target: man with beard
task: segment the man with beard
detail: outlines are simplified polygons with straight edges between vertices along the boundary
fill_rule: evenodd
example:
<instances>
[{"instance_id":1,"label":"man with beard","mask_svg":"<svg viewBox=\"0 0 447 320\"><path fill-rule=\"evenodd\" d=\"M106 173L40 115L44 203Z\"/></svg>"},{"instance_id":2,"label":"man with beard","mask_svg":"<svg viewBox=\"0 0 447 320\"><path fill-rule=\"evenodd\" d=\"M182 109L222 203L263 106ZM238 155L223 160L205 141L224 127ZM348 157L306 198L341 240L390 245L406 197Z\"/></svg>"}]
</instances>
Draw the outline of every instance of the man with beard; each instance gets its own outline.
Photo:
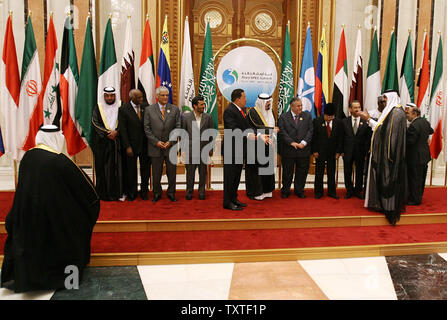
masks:
<instances>
[{"instance_id":1,"label":"man with beard","mask_svg":"<svg viewBox=\"0 0 447 320\"><path fill-rule=\"evenodd\" d=\"M369 124L373 131L371 146L370 162L367 181L368 181L365 197L365 207L377 211L383 212L390 224L394 225L400 220L400 215L405 209L407 183L406 152L406 137L407 121L404 109L400 104L400 100L397 92L393 91L388 91L384 93L387 98L387 104L377 121L373 120L370 116L367 111L359 112L359 116Z\"/></svg>"},{"instance_id":2,"label":"man with beard","mask_svg":"<svg viewBox=\"0 0 447 320\"><path fill-rule=\"evenodd\" d=\"M92 148L94 155L96 178L96 188L101 200L110 201L125 200L123 193L122 170L121 145L118 132L118 114L120 102L116 100L115 88L111 87L105 87L103 97L93 110L92 119L93 128L92 133Z\"/></svg>"},{"instance_id":3,"label":"man with beard","mask_svg":"<svg viewBox=\"0 0 447 320\"><path fill-rule=\"evenodd\" d=\"M7 288L18 293L37 290L52 290L64 288L67 266L77 267L80 276L90 260L90 244L93 228L99 215L100 201L91 180L70 158L61 153L64 143L64 137L57 126L47 125L40 128L36 136L36 147L26 152L20 163L18 183L12 207L6 218L5 225L8 235L5 243L3 264L1 270L1 287Z\"/></svg>"}]
</instances>

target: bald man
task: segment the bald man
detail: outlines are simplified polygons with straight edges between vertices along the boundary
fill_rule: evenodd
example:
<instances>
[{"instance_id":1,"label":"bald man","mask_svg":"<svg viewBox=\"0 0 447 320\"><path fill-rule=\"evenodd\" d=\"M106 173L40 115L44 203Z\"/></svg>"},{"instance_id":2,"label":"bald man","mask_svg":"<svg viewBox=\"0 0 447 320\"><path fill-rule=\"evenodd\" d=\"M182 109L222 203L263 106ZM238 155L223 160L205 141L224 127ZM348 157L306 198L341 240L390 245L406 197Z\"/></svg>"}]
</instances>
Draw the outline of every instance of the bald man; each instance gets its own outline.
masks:
<instances>
[{"instance_id":1,"label":"bald man","mask_svg":"<svg viewBox=\"0 0 447 320\"><path fill-rule=\"evenodd\" d=\"M138 184L137 159L140 163L140 174L141 178L140 191L140 195L143 200L148 200L148 185L150 173L150 159L147 152L147 139L145 135L143 121L144 117L143 94L139 89L134 89L129 92L130 101L122 105L119 111L119 131L121 139L122 148L124 153L124 188L128 201L132 201L138 196Z\"/></svg>"}]
</instances>

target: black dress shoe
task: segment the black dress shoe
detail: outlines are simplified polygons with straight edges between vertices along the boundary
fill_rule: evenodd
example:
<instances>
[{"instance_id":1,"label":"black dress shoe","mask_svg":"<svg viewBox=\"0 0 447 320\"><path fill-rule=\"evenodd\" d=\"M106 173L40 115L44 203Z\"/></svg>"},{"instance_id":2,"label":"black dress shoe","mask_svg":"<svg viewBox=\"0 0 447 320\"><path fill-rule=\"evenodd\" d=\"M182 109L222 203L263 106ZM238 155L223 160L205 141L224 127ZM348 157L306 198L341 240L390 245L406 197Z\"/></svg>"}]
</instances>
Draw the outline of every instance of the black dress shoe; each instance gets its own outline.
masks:
<instances>
[{"instance_id":1,"label":"black dress shoe","mask_svg":"<svg viewBox=\"0 0 447 320\"><path fill-rule=\"evenodd\" d=\"M186 195L185 199L186 197L186 200L191 200L192 199L192 195Z\"/></svg>"},{"instance_id":2,"label":"black dress shoe","mask_svg":"<svg viewBox=\"0 0 447 320\"><path fill-rule=\"evenodd\" d=\"M315 194L314 198L315 196L315 199L319 199L322 198L323 195L321 194Z\"/></svg>"},{"instance_id":3,"label":"black dress shoe","mask_svg":"<svg viewBox=\"0 0 447 320\"><path fill-rule=\"evenodd\" d=\"M232 203L231 202L228 206L224 206L224 210L225 209L236 211L241 211L242 209L242 208Z\"/></svg>"},{"instance_id":4,"label":"black dress shoe","mask_svg":"<svg viewBox=\"0 0 447 320\"><path fill-rule=\"evenodd\" d=\"M328 194L329 197L333 198L338 200L339 198L340 197L335 194Z\"/></svg>"},{"instance_id":5,"label":"black dress shoe","mask_svg":"<svg viewBox=\"0 0 447 320\"><path fill-rule=\"evenodd\" d=\"M136 198L136 196L134 195L128 195L127 198L128 201L134 201Z\"/></svg>"},{"instance_id":6,"label":"black dress shoe","mask_svg":"<svg viewBox=\"0 0 447 320\"><path fill-rule=\"evenodd\" d=\"M417 206L421 204L422 203L413 202L415 201L409 201L408 200L407 205L413 206Z\"/></svg>"},{"instance_id":7,"label":"black dress shoe","mask_svg":"<svg viewBox=\"0 0 447 320\"><path fill-rule=\"evenodd\" d=\"M177 200L174 195L168 195L168 198L173 202L177 202Z\"/></svg>"},{"instance_id":8,"label":"black dress shoe","mask_svg":"<svg viewBox=\"0 0 447 320\"><path fill-rule=\"evenodd\" d=\"M302 199L306 198L307 197L303 194L305 193L297 193L296 196Z\"/></svg>"},{"instance_id":9,"label":"black dress shoe","mask_svg":"<svg viewBox=\"0 0 447 320\"><path fill-rule=\"evenodd\" d=\"M205 200L205 195L199 195L199 200Z\"/></svg>"},{"instance_id":10,"label":"black dress shoe","mask_svg":"<svg viewBox=\"0 0 447 320\"><path fill-rule=\"evenodd\" d=\"M358 198L363 200L364 199L366 198L360 193L356 193L356 194L353 195Z\"/></svg>"},{"instance_id":11,"label":"black dress shoe","mask_svg":"<svg viewBox=\"0 0 447 320\"><path fill-rule=\"evenodd\" d=\"M153 200L152 198L152 202L156 202L160 200L161 199L161 195L154 195Z\"/></svg>"},{"instance_id":12,"label":"black dress shoe","mask_svg":"<svg viewBox=\"0 0 447 320\"><path fill-rule=\"evenodd\" d=\"M351 192L347 192L344 198L347 199L353 198L351 197L353 196Z\"/></svg>"},{"instance_id":13,"label":"black dress shoe","mask_svg":"<svg viewBox=\"0 0 447 320\"><path fill-rule=\"evenodd\" d=\"M147 192L140 192L140 196L142 200L148 200L148 197Z\"/></svg>"},{"instance_id":14,"label":"black dress shoe","mask_svg":"<svg viewBox=\"0 0 447 320\"><path fill-rule=\"evenodd\" d=\"M234 203L236 206L241 207L247 207L247 204L239 202L237 199Z\"/></svg>"},{"instance_id":15,"label":"black dress shoe","mask_svg":"<svg viewBox=\"0 0 447 320\"><path fill-rule=\"evenodd\" d=\"M287 194L281 193L281 198L283 198L284 199L289 197L289 194Z\"/></svg>"}]
</instances>

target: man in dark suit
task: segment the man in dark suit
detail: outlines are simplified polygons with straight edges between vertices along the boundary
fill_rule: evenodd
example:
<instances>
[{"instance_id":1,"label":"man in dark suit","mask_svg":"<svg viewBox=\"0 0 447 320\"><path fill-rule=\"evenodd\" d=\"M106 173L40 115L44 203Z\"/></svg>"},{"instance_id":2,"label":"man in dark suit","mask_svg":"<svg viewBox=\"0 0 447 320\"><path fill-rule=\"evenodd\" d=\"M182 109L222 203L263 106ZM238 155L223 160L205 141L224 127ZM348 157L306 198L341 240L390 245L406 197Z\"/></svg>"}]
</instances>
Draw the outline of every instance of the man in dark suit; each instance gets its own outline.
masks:
<instances>
[{"instance_id":1,"label":"man in dark suit","mask_svg":"<svg viewBox=\"0 0 447 320\"><path fill-rule=\"evenodd\" d=\"M349 109L351 116L342 120L343 128L343 148L344 178L346 190L345 198L348 199L354 196L364 200L362 193L363 189L363 177L366 158L369 150L372 131L366 122L359 117L357 113L361 110L361 105L359 101L354 100L349 104ZM352 179L353 167L355 163L355 187Z\"/></svg>"},{"instance_id":2,"label":"man in dark suit","mask_svg":"<svg viewBox=\"0 0 447 320\"><path fill-rule=\"evenodd\" d=\"M302 101L298 98L292 98L290 102L290 111L281 115L278 121L280 146L277 147L280 151L282 168L282 185L281 194L282 198L287 198L290 194L290 188L292 181L295 166L294 191L295 195L301 198L305 198L304 189L309 168L310 153L313 130L311 113L302 111Z\"/></svg>"},{"instance_id":3,"label":"man in dark suit","mask_svg":"<svg viewBox=\"0 0 447 320\"><path fill-rule=\"evenodd\" d=\"M121 138L122 147L125 153L125 174L124 178L125 184L125 190L129 201L133 201L137 195L138 174L137 173L137 158L140 163L140 175L141 179L140 190L140 195L143 200L148 200L148 187L150 172L150 159L147 152L147 139L144 130L143 117L144 119L143 93L137 89L133 89L129 92L130 102L123 104L119 111L118 117L120 125L119 130L119 134Z\"/></svg>"},{"instance_id":4,"label":"man in dark suit","mask_svg":"<svg viewBox=\"0 0 447 320\"><path fill-rule=\"evenodd\" d=\"M314 119L313 123L312 152L316 160L314 190L316 199L323 197L323 180L325 169L327 170L328 192L328 196L338 200L339 198L336 193L336 185L335 181L336 167L336 163L342 151L343 125L341 119L335 119L335 106L331 103L327 103L324 109L324 115Z\"/></svg>"},{"instance_id":5,"label":"man in dark suit","mask_svg":"<svg viewBox=\"0 0 447 320\"><path fill-rule=\"evenodd\" d=\"M153 190L154 196L152 201L156 202L161 199L162 192L161 181L163 170L163 162L166 166L166 172L168 180L168 186L167 193L168 197L171 201L176 202L175 194L176 188L176 159L170 159L169 154L171 148L176 144L177 139L171 141L169 135L175 129L181 127L180 114L179 108L172 104L168 103L169 95L169 91L165 86L161 86L156 89L156 94L158 102L147 107L144 114L144 127L145 133L148 139L148 154L151 159L152 167Z\"/></svg>"},{"instance_id":6,"label":"man in dark suit","mask_svg":"<svg viewBox=\"0 0 447 320\"><path fill-rule=\"evenodd\" d=\"M234 89L230 98L232 102L228 105L223 114L224 130L224 136L221 151L224 161L224 187L223 208L238 211L248 205L240 202L237 198L237 193L239 186L244 161L246 160L246 153L247 139L256 140L257 136L252 132L245 132L249 127L244 108L246 104L246 99L245 92L241 89ZM265 135L260 135L260 139L265 139Z\"/></svg>"},{"instance_id":7,"label":"man in dark suit","mask_svg":"<svg viewBox=\"0 0 447 320\"><path fill-rule=\"evenodd\" d=\"M424 118L420 117L420 109L413 104L411 104L408 111L407 118L410 124L407 130L406 141L407 152L406 154L408 178L408 186L409 192L407 205L421 205L425 186L428 164L431 158L428 142L429 136L435 132L431 127L429 122Z\"/></svg>"},{"instance_id":8,"label":"man in dark suit","mask_svg":"<svg viewBox=\"0 0 447 320\"><path fill-rule=\"evenodd\" d=\"M195 178L195 174L197 167L199 172L199 186L198 191L200 200L205 200L205 190L207 175L207 166L209 158L213 153L212 145L209 144L214 141L215 136L215 132L210 136L206 136L206 140L202 141L202 134L207 130L214 130L213 121L211 115L204 112L206 106L205 99L201 96L197 96L192 99L193 112L184 113L182 117L182 127L188 134L188 141L184 148L182 145L182 154L185 158L186 178L186 183L187 187L186 194L186 199L191 201L193 193ZM211 132L207 132L204 134L211 134ZM202 154L203 149L206 153Z\"/></svg>"}]
</instances>

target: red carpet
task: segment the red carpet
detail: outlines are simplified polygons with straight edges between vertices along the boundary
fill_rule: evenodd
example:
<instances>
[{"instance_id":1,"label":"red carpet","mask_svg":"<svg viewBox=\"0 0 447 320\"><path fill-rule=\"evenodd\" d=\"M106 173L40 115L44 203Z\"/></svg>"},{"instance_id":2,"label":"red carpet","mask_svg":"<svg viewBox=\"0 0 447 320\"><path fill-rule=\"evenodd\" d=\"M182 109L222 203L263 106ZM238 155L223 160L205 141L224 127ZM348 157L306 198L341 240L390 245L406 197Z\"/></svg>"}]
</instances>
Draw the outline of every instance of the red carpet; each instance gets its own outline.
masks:
<instances>
[{"instance_id":1,"label":"red carpet","mask_svg":"<svg viewBox=\"0 0 447 320\"><path fill-rule=\"evenodd\" d=\"M92 253L114 253L165 252L188 251L231 250L243 250L266 249L326 247L347 246L395 244L433 242L447 242L447 224L433 224L431 225L418 225L366 227L326 228L302 229L263 230L211 231L158 232L110 233L94 233L92 240ZM3 233L0 237L0 255L3 254L4 242L7 236Z\"/></svg>"},{"instance_id":2,"label":"red carpet","mask_svg":"<svg viewBox=\"0 0 447 320\"><path fill-rule=\"evenodd\" d=\"M222 191L215 191L207 192L207 199L203 201L197 199L197 193L191 202L184 199L185 191L177 191L177 197L179 201L175 203L170 202L164 193L162 199L155 204L150 201L145 201L138 199L132 202L101 202L100 221L121 220L172 220L205 219L272 218L313 217L350 216L381 215L363 208L364 201L356 198L343 199L344 190L340 189L338 193L341 199L337 200L327 197L317 200L313 198L313 190L306 190L307 199L300 199L292 194L288 199L281 199L279 191L275 191L273 199L267 199L261 202L247 199L244 191L239 191L239 200L248 203L248 207L242 211L236 212L222 209ZM447 213L447 188L426 188L422 206L408 206L405 214L426 213ZM0 192L0 221L4 221L6 216L12 205L14 192Z\"/></svg>"}]
</instances>

